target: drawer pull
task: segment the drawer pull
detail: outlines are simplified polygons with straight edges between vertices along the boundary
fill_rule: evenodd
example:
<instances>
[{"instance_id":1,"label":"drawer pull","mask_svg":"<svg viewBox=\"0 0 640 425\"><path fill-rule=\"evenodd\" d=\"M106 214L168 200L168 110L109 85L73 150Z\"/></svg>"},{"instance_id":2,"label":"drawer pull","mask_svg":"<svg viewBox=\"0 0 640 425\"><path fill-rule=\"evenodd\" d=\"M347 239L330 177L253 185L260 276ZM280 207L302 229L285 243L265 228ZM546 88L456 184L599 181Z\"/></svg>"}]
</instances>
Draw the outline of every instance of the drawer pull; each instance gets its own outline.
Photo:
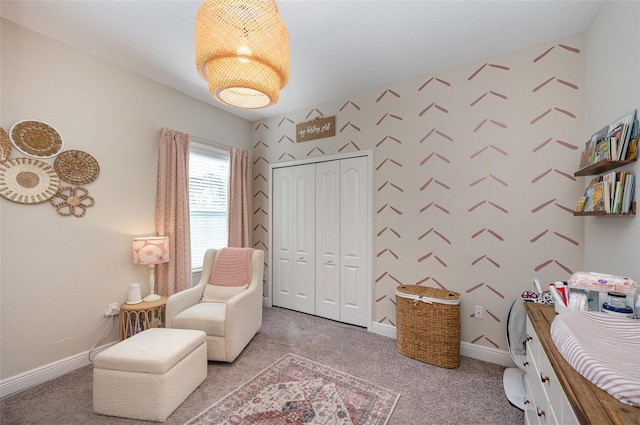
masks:
<instances>
[{"instance_id":1,"label":"drawer pull","mask_svg":"<svg viewBox=\"0 0 640 425\"><path fill-rule=\"evenodd\" d=\"M540 373L540 378L542 383L546 382L550 380L549 376L545 375L542 373Z\"/></svg>"},{"instance_id":2,"label":"drawer pull","mask_svg":"<svg viewBox=\"0 0 640 425\"><path fill-rule=\"evenodd\" d=\"M527 333L526 337L526 341L528 342L533 340L533 338L529 335Z\"/></svg>"},{"instance_id":3,"label":"drawer pull","mask_svg":"<svg viewBox=\"0 0 640 425\"><path fill-rule=\"evenodd\" d=\"M524 366L528 366L529 364L529 362L525 360L523 363Z\"/></svg>"},{"instance_id":4,"label":"drawer pull","mask_svg":"<svg viewBox=\"0 0 640 425\"><path fill-rule=\"evenodd\" d=\"M528 399L524 398L524 401L523 401L525 405L530 404L530 401Z\"/></svg>"},{"instance_id":5,"label":"drawer pull","mask_svg":"<svg viewBox=\"0 0 640 425\"><path fill-rule=\"evenodd\" d=\"M541 409L539 408L541 407L538 407L536 408L537 414L538 417L545 416L545 411Z\"/></svg>"}]
</instances>

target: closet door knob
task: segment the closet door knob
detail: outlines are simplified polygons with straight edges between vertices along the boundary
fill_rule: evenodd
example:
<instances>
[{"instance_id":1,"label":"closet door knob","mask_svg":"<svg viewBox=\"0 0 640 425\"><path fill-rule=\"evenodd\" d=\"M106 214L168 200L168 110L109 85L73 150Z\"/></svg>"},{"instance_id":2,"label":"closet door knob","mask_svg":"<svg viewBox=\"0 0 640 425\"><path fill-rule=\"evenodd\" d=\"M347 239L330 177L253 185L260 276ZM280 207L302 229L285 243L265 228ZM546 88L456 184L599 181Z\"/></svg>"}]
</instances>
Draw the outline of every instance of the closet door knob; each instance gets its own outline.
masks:
<instances>
[{"instance_id":1,"label":"closet door knob","mask_svg":"<svg viewBox=\"0 0 640 425\"><path fill-rule=\"evenodd\" d=\"M541 407L538 407L536 408L537 414L540 418L541 416L545 416L545 411L541 409L539 408Z\"/></svg>"},{"instance_id":2,"label":"closet door knob","mask_svg":"<svg viewBox=\"0 0 640 425\"><path fill-rule=\"evenodd\" d=\"M533 338L529 335L527 333L526 338L526 340L527 342L532 340Z\"/></svg>"},{"instance_id":3,"label":"closet door knob","mask_svg":"<svg viewBox=\"0 0 640 425\"><path fill-rule=\"evenodd\" d=\"M540 373L540 378L542 383L549 381L549 376L545 375L542 373Z\"/></svg>"}]
</instances>

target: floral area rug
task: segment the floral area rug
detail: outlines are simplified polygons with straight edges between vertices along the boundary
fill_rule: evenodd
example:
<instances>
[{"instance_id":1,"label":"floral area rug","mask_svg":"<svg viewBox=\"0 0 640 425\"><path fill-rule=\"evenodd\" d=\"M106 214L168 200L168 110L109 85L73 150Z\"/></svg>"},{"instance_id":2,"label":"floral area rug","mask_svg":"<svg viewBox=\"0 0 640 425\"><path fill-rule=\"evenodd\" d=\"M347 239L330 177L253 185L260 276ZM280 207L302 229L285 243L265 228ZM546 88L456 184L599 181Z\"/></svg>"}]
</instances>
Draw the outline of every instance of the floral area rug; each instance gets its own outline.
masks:
<instances>
[{"instance_id":1,"label":"floral area rug","mask_svg":"<svg viewBox=\"0 0 640 425\"><path fill-rule=\"evenodd\" d=\"M239 425L257 424L262 425L315 424L331 425L335 424L382 425L386 424L399 398L398 394L373 384L290 353L286 355L248 382L216 403L187 423L189 425L216 425L220 424Z\"/></svg>"}]
</instances>

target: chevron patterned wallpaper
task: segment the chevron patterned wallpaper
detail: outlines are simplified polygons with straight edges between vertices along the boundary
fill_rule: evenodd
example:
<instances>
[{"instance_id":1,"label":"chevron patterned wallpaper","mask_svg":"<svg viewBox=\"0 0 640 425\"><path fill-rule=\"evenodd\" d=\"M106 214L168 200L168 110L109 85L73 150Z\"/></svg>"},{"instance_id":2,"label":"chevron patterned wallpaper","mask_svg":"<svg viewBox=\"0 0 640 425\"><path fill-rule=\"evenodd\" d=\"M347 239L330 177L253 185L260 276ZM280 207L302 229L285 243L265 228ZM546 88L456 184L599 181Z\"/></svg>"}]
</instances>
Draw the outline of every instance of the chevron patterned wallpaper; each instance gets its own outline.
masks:
<instances>
[{"instance_id":1,"label":"chevron patterned wallpaper","mask_svg":"<svg viewBox=\"0 0 640 425\"><path fill-rule=\"evenodd\" d=\"M584 190L582 179L573 178L585 138L585 36L581 34L451 69L272 118L253 123L253 241L256 248L268 250L269 164L361 150L373 150L373 321L395 327L395 288L402 283L446 288L461 293L462 341L505 350L505 323L511 303L538 278L543 284L565 279L583 266L583 219L572 215L576 200ZM296 144L296 123L336 115L336 136ZM474 319L474 305L485 306L484 320Z\"/></svg>"}]
</instances>

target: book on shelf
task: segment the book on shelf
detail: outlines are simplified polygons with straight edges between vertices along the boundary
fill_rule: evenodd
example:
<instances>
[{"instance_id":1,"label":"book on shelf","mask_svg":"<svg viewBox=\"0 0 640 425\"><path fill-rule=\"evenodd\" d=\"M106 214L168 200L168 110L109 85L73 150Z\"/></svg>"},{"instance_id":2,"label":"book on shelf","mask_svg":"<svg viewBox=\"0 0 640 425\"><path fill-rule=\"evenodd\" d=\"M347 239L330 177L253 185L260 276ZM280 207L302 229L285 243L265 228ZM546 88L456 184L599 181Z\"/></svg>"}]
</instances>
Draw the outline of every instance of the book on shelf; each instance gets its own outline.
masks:
<instances>
[{"instance_id":1,"label":"book on shelf","mask_svg":"<svg viewBox=\"0 0 640 425\"><path fill-rule=\"evenodd\" d=\"M596 211L596 204L600 202L602 197L601 185L602 183L599 178L591 180L585 190L584 196L585 198L583 206L582 212L591 212ZM600 186L600 187L596 189L596 186Z\"/></svg>"},{"instance_id":2,"label":"book on shelf","mask_svg":"<svg viewBox=\"0 0 640 425\"><path fill-rule=\"evenodd\" d=\"M614 197L614 193L616 178L616 171L612 171L607 173L602 176L602 180L604 184L605 198L608 199L608 208L605 204L605 211L611 214L613 195Z\"/></svg>"},{"instance_id":3,"label":"book on shelf","mask_svg":"<svg viewBox=\"0 0 640 425\"><path fill-rule=\"evenodd\" d=\"M621 207L621 213L629 213L631 210L631 204L634 200L635 184L635 174L626 174L625 178L623 195L623 199Z\"/></svg>"},{"instance_id":4,"label":"book on shelf","mask_svg":"<svg viewBox=\"0 0 640 425\"><path fill-rule=\"evenodd\" d=\"M616 214L621 212L621 208L622 196L624 189L625 175L625 171L617 171L616 173L615 192L614 190L613 202L611 212Z\"/></svg>"},{"instance_id":5,"label":"book on shelf","mask_svg":"<svg viewBox=\"0 0 640 425\"><path fill-rule=\"evenodd\" d=\"M637 159L638 154L639 126L638 119L636 118L633 125L628 144L626 155L624 159L633 161Z\"/></svg>"},{"instance_id":6,"label":"book on shelf","mask_svg":"<svg viewBox=\"0 0 640 425\"><path fill-rule=\"evenodd\" d=\"M603 181L597 181L593 186L593 190L592 194L593 200L593 212L605 212L604 200L603 191L604 193L603 185Z\"/></svg>"},{"instance_id":7,"label":"book on shelf","mask_svg":"<svg viewBox=\"0 0 640 425\"><path fill-rule=\"evenodd\" d=\"M620 213L619 212L621 193L622 189L620 181L616 181L615 188L615 190L613 200L613 204L611 209L611 213L614 214Z\"/></svg>"},{"instance_id":8,"label":"book on shelf","mask_svg":"<svg viewBox=\"0 0 640 425\"><path fill-rule=\"evenodd\" d=\"M610 137L605 138L600 140L596 142L595 155L593 163L598 163L598 162L611 160Z\"/></svg>"},{"instance_id":9,"label":"book on shelf","mask_svg":"<svg viewBox=\"0 0 640 425\"><path fill-rule=\"evenodd\" d=\"M603 181L603 204L604 210L607 214L611 212L611 203L610 186L608 183Z\"/></svg>"},{"instance_id":10,"label":"book on shelf","mask_svg":"<svg viewBox=\"0 0 640 425\"><path fill-rule=\"evenodd\" d=\"M576 203L576 212L583 212L584 205L587 197L583 196L579 198Z\"/></svg>"},{"instance_id":11,"label":"book on shelf","mask_svg":"<svg viewBox=\"0 0 640 425\"><path fill-rule=\"evenodd\" d=\"M618 122L611 126L611 130L607 136L616 140L618 156L613 160L618 160L620 154L623 147L624 140L625 124L624 122Z\"/></svg>"},{"instance_id":12,"label":"book on shelf","mask_svg":"<svg viewBox=\"0 0 640 425\"><path fill-rule=\"evenodd\" d=\"M591 149L592 147L592 140L590 140L585 143L585 147L581 155L580 163L578 169L581 170L589 166L592 162L591 163L592 158L591 156L592 152L595 152Z\"/></svg>"},{"instance_id":13,"label":"book on shelf","mask_svg":"<svg viewBox=\"0 0 640 425\"><path fill-rule=\"evenodd\" d=\"M617 146L618 155L615 160L625 160L631 135L636 118L636 109L633 109L625 114L609 126L608 137L616 137L618 145Z\"/></svg>"},{"instance_id":14,"label":"book on shelf","mask_svg":"<svg viewBox=\"0 0 640 425\"><path fill-rule=\"evenodd\" d=\"M609 158L607 159L614 161L618 158L619 155L618 150L618 142L615 137L610 137L609 139L610 147L610 151Z\"/></svg>"},{"instance_id":15,"label":"book on shelf","mask_svg":"<svg viewBox=\"0 0 640 425\"><path fill-rule=\"evenodd\" d=\"M599 130L591 136L591 141L596 142L605 138L609 136L609 126L607 125Z\"/></svg>"}]
</instances>

